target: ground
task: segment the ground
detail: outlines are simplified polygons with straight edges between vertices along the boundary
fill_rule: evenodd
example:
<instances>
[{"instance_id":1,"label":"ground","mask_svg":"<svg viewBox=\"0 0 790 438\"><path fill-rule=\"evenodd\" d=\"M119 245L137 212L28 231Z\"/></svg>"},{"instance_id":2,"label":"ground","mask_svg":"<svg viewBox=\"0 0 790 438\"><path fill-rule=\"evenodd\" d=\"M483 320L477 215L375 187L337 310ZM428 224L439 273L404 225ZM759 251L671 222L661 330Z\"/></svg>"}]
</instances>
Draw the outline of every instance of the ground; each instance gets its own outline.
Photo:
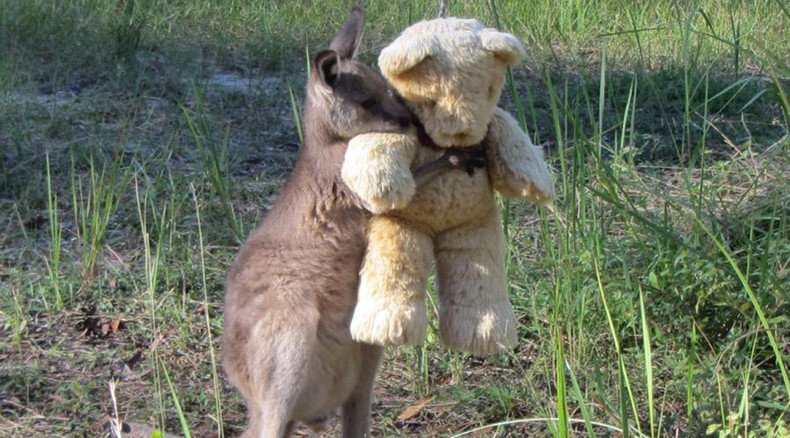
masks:
<instances>
[{"instance_id":1,"label":"ground","mask_svg":"<svg viewBox=\"0 0 790 438\"><path fill-rule=\"evenodd\" d=\"M423 347L388 349L376 384L372 436L622 436L623 428L638 436L782 436L788 426L790 331L790 197L784 185L790 179L788 17L781 3L759 1L720 8L715 2L694 8L660 2L640 9L610 0L599 9L537 1L531 10L520 10L517 2L501 2L502 27L517 33L528 45L528 61L517 68L501 102L548 152L559 194L554 206L539 209L522 202L502 203L507 226L511 296L521 323L518 348L511 354L483 359L450 353L438 342L433 324ZM198 437L236 436L246 424L245 408L216 363L221 348L223 283L237 247L267 210L288 175L299 148L299 110L306 75L305 52L314 52L327 43L349 5L329 2L333 15L305 2L286 12L236 2L224 9L207 4L190 9L162 0L140 1L74 0L54 11L44 2L0 3L0 68L0 436L99 436L111 417ZM417 3L395 16L380 2L369 2L364 61L373 62L378 49L409 21L432 16L432 5ZM450 13L476 16L495 26L490 7L450 3ZM119 4L151 8L142 16L134 9L116 15ZM323 436L337 436L336 419ZM314 26L291 21L293 13Z\"/></svg>"}]
</instances>

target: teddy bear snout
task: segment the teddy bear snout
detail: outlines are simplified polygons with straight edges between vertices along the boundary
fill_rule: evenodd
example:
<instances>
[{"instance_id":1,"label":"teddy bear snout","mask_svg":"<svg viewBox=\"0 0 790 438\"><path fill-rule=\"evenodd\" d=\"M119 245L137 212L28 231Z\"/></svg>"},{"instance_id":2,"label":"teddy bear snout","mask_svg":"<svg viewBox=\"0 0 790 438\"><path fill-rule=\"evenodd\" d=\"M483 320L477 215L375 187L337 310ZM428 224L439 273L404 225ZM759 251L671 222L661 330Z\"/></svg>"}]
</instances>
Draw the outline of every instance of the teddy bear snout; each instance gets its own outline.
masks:
<instances>
[{"instance_id":1,"label":"teddy bear snout","mask_svg":"<svg viewBox=\"0 0 790 438\"><path fill-rule=\"evenodd\" d=\"M461 146L468 144L470 142L470 138L471 136L467 133L459 133L448 137L452 139L451 144Z\"/></svg>"},{"instance_id":2,"label":"teddy bear snout","mask_svg":"<svg viewBox=\"0 0 790 438\"><path fill-rule=\"evenodd\" d=\"M448 130L449 126L438 127L438 129L430 129L434 127L428 127L430 133L435 133L435 143L445 146L458 146L460 147L474 145L482 141L486 133L486 125L482 124L475 124L471 126L468 124L462 124L458 123L455 130Z\"/></svg>"},{"instance_id":3,"label":"teddy bear snout","mask_svg":"<svg viewBox=\"0 0 790 438\"><path fill-rule=\"evenodd\" d=\"M444 146L466 146L478 143L482 140L486 133L487 125L485 121L490 119L484 115L488 108L482 105L474 105L470 99L446 99L437 102L435 106L417 106L417 113L424 122L427 131L437 144Z\"/></svg>"}]
</instances>

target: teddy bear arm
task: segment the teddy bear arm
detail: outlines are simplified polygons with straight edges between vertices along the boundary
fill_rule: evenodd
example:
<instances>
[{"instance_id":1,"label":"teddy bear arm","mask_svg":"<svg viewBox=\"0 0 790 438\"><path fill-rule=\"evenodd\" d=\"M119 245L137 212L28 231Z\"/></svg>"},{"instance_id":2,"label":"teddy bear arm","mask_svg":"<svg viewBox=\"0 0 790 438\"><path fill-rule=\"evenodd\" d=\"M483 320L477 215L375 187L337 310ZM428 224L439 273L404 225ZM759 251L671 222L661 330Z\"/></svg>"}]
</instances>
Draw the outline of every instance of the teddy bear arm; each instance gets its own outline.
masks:
<instances>
[{"instance_id":1,"label":"teddy bear arm","mask_svg":"<svg viewBox=\"0 0 790 438\"><path fill-rule=\"evenodd\" d=\"M488 142L488 166L494 188L506 196L515 198L520 197L526 198L537 204L545 204L552 200L554 196L552 177L541 148L533 144L528 134L521 129L515 119L505 111L497 107L494 111L487 138Z\"/></svg>"},{"instance_id":2,"label":"teddy bear arm","mask_svg":"<svg viewBox=\"0 0 790 438\"><path fill-rule=\"evenodd\" d=\"M341 171L341 177L349 187L366 205L370 211L377 214L404 207L409 203L415 192L416 186L410 167L417 150L417 141L412 135L392 133L364 133L356 136L350 140Z\"/></svg>"}]
</instances>

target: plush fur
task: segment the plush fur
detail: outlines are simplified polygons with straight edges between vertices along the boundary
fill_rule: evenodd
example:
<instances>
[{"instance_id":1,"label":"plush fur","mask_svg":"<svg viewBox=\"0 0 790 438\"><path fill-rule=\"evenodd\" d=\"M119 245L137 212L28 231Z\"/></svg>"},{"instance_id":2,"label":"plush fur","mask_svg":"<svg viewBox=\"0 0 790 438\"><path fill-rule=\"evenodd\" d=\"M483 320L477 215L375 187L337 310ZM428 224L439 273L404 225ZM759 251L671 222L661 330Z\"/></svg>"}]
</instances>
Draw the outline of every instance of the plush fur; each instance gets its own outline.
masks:
<instances>
[{"instance_id":1,"label":"plush fur","mask_svg":"<svg viewBox=\"0 0 790 438\"><path fill-rule=\"evenodd\" d=\"M370 211L376 214L405 207L415 192L416 185L411 175L410 166L419 146L412 135L392 133L374 133L369 135L365 134L355 137L356 141L364 146L347 150L344 162L347 166L344 175L345 182L351 187L355 187L357 195L361 198Z\"/></svg>"},{"instance_id":2,"label":"plush fur","mask_svg":"<svg viewBox=\"0 0 790 438\"><path fill-rule=\"evenodd\" d=\"M449 348L484 355L511 348L516 342L516 321L507 294L504 236L495 197L495 190L512 197L524 197L540 204L551 201L554 193L551 175L540 151L509 114L496 107L505 78L506 68L524 57L524 48L514 36L485 27L477 20L444 18L420 22L406 29L379 57L380 68L439 148L472 146L482 142L487 154L487 169L479 169L471 176L460 170L446 172L415 191L409 170L437 158L443 151L420 147L415 134L366 133L352 138L342 168L342 179L377 216L372 217L367 234L367 249L360 276L358 301L351 324L351 334L355 340L380 345L418 344L424 337L426 318L424 306L425 288L431 265L435 262L439 302L440 337Z\"/></svg>"},{"instance_id":3,"label":"plush fur","mask_svg":"<svg viewBox=\"0 0 790 438\"><path fill-rule=\"evenodd\" d=\"M488 148L488 167L495 190L509 197L516 198L523 197L539 205L545 205L554 198L554 190L552 178L544 159L544 155L542 149L532 143L526 133L521 130L516 120L509 114L499 108L495 108L490 123L490 133L487 139L493 147Z\"/></svg>"}]
</instances>

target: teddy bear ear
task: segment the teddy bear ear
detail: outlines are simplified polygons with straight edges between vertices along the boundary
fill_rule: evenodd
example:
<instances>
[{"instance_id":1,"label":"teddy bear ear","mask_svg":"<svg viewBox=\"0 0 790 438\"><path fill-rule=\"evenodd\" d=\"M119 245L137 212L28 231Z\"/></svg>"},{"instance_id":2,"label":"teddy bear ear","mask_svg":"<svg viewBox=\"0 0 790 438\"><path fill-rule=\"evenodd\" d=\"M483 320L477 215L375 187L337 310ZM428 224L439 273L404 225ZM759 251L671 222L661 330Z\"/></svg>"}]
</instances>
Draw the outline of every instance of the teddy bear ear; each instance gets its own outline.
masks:
<instances>
[{"instance_id":1,"label":"teddy bear ear","mask_svg":"<svg viewBox=\"0 0 790 438\"><path fill-rule=\"evenodd\" d=\"M525 57L525 50L522 44L516 37L511 34L491 29L484 29L481 33L481 39L483 47L488 51L492 53L507 64L515 64Z\"/></svg>"},{"instance_id":2,"label":"teddy bear ear","mask_svg":"<svg viewBox=\"0 0 790 438\"><path fill-rule=\"evenodd\" d=\"M378 64L385 76L392 77L402 75L413 69L423 62L438 54L438 42L433 38L415 38L405 39L401 38L383 49L378 59Z\"/></svg>"}]
</instances>

